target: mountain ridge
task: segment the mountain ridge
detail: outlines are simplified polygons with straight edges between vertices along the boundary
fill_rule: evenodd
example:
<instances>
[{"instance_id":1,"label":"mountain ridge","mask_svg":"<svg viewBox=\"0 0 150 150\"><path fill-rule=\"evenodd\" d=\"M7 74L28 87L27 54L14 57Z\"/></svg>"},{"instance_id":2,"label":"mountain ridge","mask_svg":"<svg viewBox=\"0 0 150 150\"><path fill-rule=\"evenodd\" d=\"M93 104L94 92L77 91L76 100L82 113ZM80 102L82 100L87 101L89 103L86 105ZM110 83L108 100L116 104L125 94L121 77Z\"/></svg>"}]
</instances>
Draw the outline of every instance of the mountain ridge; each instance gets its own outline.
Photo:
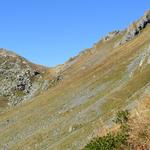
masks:
<instances>
[{"instance_id":1,"label":"mountain ridge","mask_svg":"<svg viewBox=\"0 0 150 150\"><path fill-rule=\"evenodd\" d=\"M109 34L104 38L95 44L93 47L82 52L77 56L69 60L69 61L46 72L46 77L47 79L52 72L53 79L49 81L53 85L43 92L22 104L12 108L10 108L6 111L0 114L0 148L6 148L13 150L21 149L26 150L26 149L33 150L44 150L48 149L57 150L75 150L83 148L84 146L102 130L102 126L113 128L113 117L116 112L121 109L125 109L134 110L141 101L147 96L150 91L150 76L149 78L150 70L150 33L150 26L148 22L147 24L139 33L134 35L134 37L127 41L116 46L116 44L126 37L128 32L125 30L120 32L116 31Z\"/></svg>"}]
</instances>

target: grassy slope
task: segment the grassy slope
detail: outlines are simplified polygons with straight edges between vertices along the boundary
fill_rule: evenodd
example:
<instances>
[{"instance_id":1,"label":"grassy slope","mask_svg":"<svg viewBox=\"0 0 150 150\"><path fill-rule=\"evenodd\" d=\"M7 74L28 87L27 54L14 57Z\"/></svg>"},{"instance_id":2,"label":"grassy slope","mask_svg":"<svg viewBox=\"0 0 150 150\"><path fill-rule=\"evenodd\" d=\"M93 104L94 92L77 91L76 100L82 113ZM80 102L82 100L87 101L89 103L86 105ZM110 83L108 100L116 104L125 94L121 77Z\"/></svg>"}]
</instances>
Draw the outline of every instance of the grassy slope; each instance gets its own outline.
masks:
<instances>
[{"instance_id":1,"label":"grassy slope","mask_svg":"<svg viewBox=\"0 0 150 150\"><path fill-rule=\"evenodd\" d=\"M29 149L40 150L50 149L55 150L64 150L69 149L74 150L79 149L89 141L95 134L95 133L101 126L109 124L113 116L118 109L134 106L134 100L140 99L139 95L142 97L149 89L148 84L150 80L150 67L146 64L140 68L137 68L135 74L131 77L127 70L132 61L138 57L150 43L150 27L148 26L138 37L122 46L112 49L111 45L121 37L119 37L104 44L102 42L97 44L96 52L94 54L88 53L80 57L79 60L64 72L64 81L55 87L50 89L46 92L32 100L32 101L0 115L0 150L4 145L13 150L25 150Z\"/></svg>"},{"instance_id":2,"label":"grassy slope","mask_svg":"<svg viewBox=\"0 0 150 150\"><path fill-rule=\"evenodd\" d=\"M114 125L111 129L105 127L107 126L101 127L101 130L97 131L97 136L96 142L94 138L94 143L90 143L90 145L88 144L85 149L90 150L94 150L90 147L94 145L98 149L100 142L101 144L101 149L114 149L114 147L115 146L117 150L146 150L150 149L150 122L149 118L150 114L150 95L148 94L139 101L138 102L136 107L129 112L128 121L126 122L124 122L123 126L118 124L118 122L116 125L114 121ZM125 143L123 142L124 137L122 140L116 136L118 134L116 133L121 133L124 135L126 135L127 139ZM113 139L118 139L117 141L113 142L115 144L112 144L112 138L111 140L108 136L108 133L112 135L113 137ZM122 130L121 126L123 127L124 126L126 126L128 130L124 131ZM118 144L118 140L122 143L123 144ZM106 135L107 137L107 146L106 143ZM103 129L103 132L100 131ZM105 144L105 148L104 146Z\"/></svg>"}]
</instances>

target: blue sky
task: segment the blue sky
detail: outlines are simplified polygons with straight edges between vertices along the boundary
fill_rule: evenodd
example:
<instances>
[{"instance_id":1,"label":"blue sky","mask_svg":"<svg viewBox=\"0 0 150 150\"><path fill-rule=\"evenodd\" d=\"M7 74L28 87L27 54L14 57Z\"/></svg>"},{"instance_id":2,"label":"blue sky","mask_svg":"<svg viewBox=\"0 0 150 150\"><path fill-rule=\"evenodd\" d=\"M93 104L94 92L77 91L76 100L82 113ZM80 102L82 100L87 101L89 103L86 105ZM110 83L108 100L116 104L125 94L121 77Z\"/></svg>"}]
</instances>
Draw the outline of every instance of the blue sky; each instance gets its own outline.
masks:
<instances>
[{"instance_id":1,"label":"blue sky","mask_svg":"<svg viewBox=\"0 0 150 150\"><path fill-rule=\"evenodd\" d=\"M82 50L91 47L96 42L103 36L107 34L107 33L116 29L123 29L127 27L131 22L139 18L146 10L150 9L150 0L0 0L0 47L9 49L23 56L31 61L35 63L42 64L48 66L54 66L62 63Z\"/></svg>"}]
</instances>

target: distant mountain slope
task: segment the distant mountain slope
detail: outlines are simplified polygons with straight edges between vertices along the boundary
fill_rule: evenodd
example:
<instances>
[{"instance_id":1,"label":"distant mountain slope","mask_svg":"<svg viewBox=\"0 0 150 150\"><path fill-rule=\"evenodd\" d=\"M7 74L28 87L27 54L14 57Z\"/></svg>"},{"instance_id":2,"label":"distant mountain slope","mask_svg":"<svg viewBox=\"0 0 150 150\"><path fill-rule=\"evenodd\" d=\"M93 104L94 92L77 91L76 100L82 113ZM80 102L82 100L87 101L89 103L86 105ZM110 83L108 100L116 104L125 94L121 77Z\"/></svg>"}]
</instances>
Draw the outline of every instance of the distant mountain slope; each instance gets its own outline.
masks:
<instances>
[{"instance_id":1,"label":"distant mountain slope","mask_svg":"<svg viewBox=\"0 0 150 150\"><path fill-rule=\"evenodd\" d=\"M51 74L48 72L53 72L54 79L50 81L56 86L50 86L47 91L43 92L29 101L17 107L8 109L8 110L0 115L0 149L4 148L14 150L76 150L80 149L96 135L100 132L103 126L108 126L110 129L113 125L112 121L114 115L118 110L127 108L132 110L149 94L150 90L150 19L150 14L148 11L140 20L134 23L135 27L120 32L116 31L108 34L108 35L93 46L93 48L85 50L78 55L62 65L58 66L52 70L49 70L46 74L47 77ZM136 28L141 29L129 39L124 41L125 37L129 36L129 30L131 34ZM139 26L139 22L143 20L147 19L144 26ZM61 80L61 82L56 82Z\"/></svg>"}]
</instances>

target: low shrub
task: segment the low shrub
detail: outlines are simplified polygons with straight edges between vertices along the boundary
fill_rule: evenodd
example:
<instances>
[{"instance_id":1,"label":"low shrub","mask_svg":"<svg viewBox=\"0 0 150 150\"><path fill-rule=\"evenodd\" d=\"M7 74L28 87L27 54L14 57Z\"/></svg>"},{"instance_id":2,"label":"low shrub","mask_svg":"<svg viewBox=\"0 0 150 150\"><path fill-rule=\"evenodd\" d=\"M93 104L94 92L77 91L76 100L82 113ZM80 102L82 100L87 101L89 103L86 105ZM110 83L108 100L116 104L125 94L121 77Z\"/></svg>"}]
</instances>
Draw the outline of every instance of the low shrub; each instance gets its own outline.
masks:
<instances>
[{"instance_id":1,"label":"low shrub","mask_svg":"<svg viewBox=\"0 0 150 150\"><path fill-rule=\"evenodd\" d=\"M127 122L128 122L129 113L126 109L125 111L119 111L116 115L115 123L120 124L120 130L118 132L114 133L108 133L106 136L95 138L88 144L87 144L83 150L112 150L120 148L121 146L126 144L128 139L129 133L128 135L129 127Z\"/></svg>"}]
</instances>

